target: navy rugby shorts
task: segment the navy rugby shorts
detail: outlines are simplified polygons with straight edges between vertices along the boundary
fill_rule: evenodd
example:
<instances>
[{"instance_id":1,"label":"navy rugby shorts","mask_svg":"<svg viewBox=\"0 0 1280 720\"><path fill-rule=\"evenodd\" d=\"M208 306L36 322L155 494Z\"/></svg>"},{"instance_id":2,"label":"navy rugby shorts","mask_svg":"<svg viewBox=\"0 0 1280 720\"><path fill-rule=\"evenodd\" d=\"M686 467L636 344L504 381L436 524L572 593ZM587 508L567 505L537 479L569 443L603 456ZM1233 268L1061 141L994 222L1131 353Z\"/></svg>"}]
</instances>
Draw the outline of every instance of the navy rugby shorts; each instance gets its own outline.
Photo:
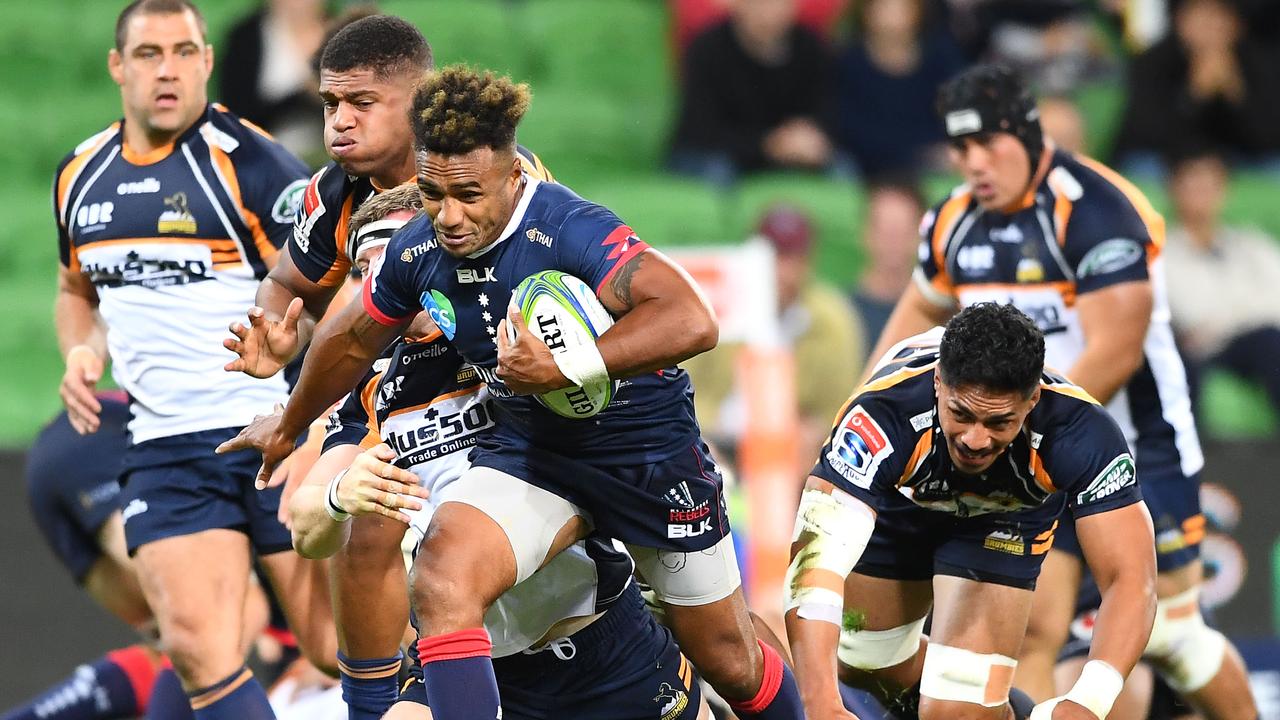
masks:
<instances>
[{"instance_id":1,"label":"navy rugby shorts","mask_svg":"<svg viewBox=\"0 0 1280 720\"><path fill-rule=\"evenodd\" d=\"M1059 499L1041 507L1012 513L995 513L966 517L925 509L904 498L894 498L878 510L874 531L855 569L858 574L896 580L930 580L936 575L949 575L1023 589L1033 589L1045 555L1053 544L1058 515L1063 502Z\"/></svg>"},{"instance_id":2,"label":"navy rugby shorts","mask_svg":"<svg viewBox=\"0 0 1280 720\"><path fill-rule=\"evenodd\" d=\"M696 672L677 647L669 631L658 624L644 604L636 584L632 583L624 595L601 617L575 634L524 653L493 660L500 693L504 720L545 720L568 718L579 720L695 720L702 699ZM410 653L415 664L399 700L429 705L415 651Z\"/></svg>"},{"instance_id":3,"label":"navy rugby shorts","mask_svg":"<svg viewBox=\"0 0 1280 720\"><path fill-rule=\"evenodd\" d=\"M611 466L585 461L533 447L497 433L482 434L470 458L473 465L494 468L562 497L588 513L597 533L643 547L682 552L697 552L713 546L731 533L723 491L723 478L705 443L699 440L670 457L644 465Z\"/></svg>"},{"instance_id":4,"label":"navy rugby shorts","mask_svg":"<svg viewBox=\"0 0 1280 720\"><path fill-rule=\"evenodd\" d=\"M263 555L291 549L291 535L277 517L283 485L260 491L255 489L254 480L261 463L260 455L250 449L218 456L213 451L219 444L235 436L240 428L224 428L153 439L133 446L126 452L121 503L129 552L133 553L141 545L167 538L192 534L211 529L231 529L246 533L257 554Z\"/></svg>"},{"instance_id":5,"label":"navy rugby shorts","mask_svg":"<svg viewBox=\"0 0 1280 720\"><path fill-rule=\"evenodd\" d=\"M32 517L52 550L78 583L83 582L85 576L101 555L97 534L110 515L121 507L119 478L123 459L129 441L126 426L130 416L127 402L99 396L102 407L98 432L83 436L73 430L64 411L41 432L28 452L25 475Z\"/></svg>"}]
</instances>

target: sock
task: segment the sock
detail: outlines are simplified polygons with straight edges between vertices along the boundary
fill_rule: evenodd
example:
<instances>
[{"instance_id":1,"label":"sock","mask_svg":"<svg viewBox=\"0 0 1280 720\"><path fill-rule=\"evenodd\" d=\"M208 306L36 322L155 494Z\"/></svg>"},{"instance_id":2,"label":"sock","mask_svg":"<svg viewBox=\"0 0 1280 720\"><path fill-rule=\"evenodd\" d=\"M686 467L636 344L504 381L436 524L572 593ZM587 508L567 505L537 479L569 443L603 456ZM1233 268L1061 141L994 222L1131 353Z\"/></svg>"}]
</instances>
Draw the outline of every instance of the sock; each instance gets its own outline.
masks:
<instances>
[{"instance_id":1,"label":"sock","mask_svg":"<svg viewBox=\"0 0 1280 720\"><path fill-rule=\"evenodd\" d=\"M188 697L182 686L179 678L172 667L166 667L156 678L149 700L146 716L147 720L194 720L195 716Z\"/></svg>"},{"instance_id":2,"label":"sock","mask_svg":"<svg viewBox=\"0 0 1280 720\"><path fill-rule=\"evenodd\" d=\"M1015 720L1027 720L1030 716L1033 709L1036 703L1024 692L1015 687L1011 687L1009 693L1009 697L1008 701L1014 715Z\"/></svg>"},{"instance_id":3,"label":"sock","mask_svg":"<svg viewBox=\"0 0 1280 720\"><path fill-rule=\"evenodd\" d=\"M145 711L146 703L157 673L156 664L141 646L133 646L109 652L103 657L77 668L72 675L25 704L14 708L0 716L2 720L110 720L117 718L131 718Z\"/></svg>"},{"instance_id":4,"label":"sock","mask_svg":"<svg viewBox=\"0 0 1280 720\"><path fill-rule=\"evenodd\" d=\"M275 716L271 708L265 691L247 667L243 665L228 677L208 687L189 693L191 707L197 720L274 720Z\"/></svg>"},{"instance_id":5,"label":"sock","mask_svg":"<svg viewBox=\"0 0 1280 720\"><path fill-rule=\"evenodd\" d=\"M424 638L418 641L419 658L423 668L425 689L434 720L486 720L500 718L500 701L491 658L492 644L487 632L482 628L473 628L437 636Z\"/></svg>"},{"instance_id":6,"label":"sock","mask_svg":"<svg viewBox=\"0 0 1280 720\"><path fill-rule=\"evenodd\" d=\"M398 676L403 656L399 653L392 657L360 660L352 659L340 652L337 654L343 700L347 703L349 720L379 720L397 700L399 693Z\"/></svg>"},{"instance_id":7,"label":"sock","mask_svg":"<svg viewBox=\"0 0 1280 720\"><path fill-rule=\"evenodd\" d=\"M775 650L762 641L758 641L763 654L764 670L762 684L755 697L749 700L728 703L737 716L743 720L758 718L762 720L802 720L805 715L796 681L792 673Z\"/></svg>"}]
</instances>

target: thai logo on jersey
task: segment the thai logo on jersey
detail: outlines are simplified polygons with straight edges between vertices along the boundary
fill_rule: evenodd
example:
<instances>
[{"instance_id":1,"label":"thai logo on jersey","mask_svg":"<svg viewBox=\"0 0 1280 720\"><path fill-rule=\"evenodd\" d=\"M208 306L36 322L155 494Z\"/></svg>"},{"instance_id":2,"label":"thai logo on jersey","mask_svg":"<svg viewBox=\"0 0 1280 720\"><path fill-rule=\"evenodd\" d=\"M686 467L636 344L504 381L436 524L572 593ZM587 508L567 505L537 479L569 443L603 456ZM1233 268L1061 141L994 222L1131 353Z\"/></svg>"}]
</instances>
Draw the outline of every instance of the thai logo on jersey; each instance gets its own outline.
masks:
<instances>
[{"instance_id":1,"label":"thai logo on jersey","mask_svg":"<svg viewBox=\"0 0 1280 720\"><path fill-rule=\"evenodd\" d=\"M165 198L163 202L169 209L160 214L157 225L157 231L161 234L183 233L188 234L195 234L198 228L195 218L190 211L186 193L180 191L171 196Z\"/></svg>"},{"instance_id":2,"label":"thai logo on jersey","mask_svg":"<svg viewBox=\"0 0 1280 720\"><path fill-rule=\"evenodd\" d=\"M1136 481L1136 473L1132 457L1126 453L1115 458L1102 472L1097 475L1087 488L1077 495L1077 505L1083 505L1100 501L1126 487L1133 485Z\"/></svg>"},{"instance_id":3,"label":"thai logo on jersey","mask_svg":"<svg viewBox=\"0 0 1280 720\"><path fill-rule=\"evenodd\" d=\"M304 194L308 187L308 180L300 179L288 185L280 194L272 205L271 216L274 221L281 224L293 223Z\"/></svg>"},{"instance_id":4,"label":"thai logo on jersey","mask_svg":"<svg viewBox=\"0 0 1280 720\"><path fill-rule=\"evenodd\" d=\"M457 324L456 315L451 301L444 295L435 289L421 294L419 299L421 305L448 340L453 340L457 330Z\"/></svg>"},{"instance_id":5,"label":"thai logo on jersey","mask_svg":"<svg viewBox=\"0 0 1280 720\"><path fill-rule=\"evenodd\" d=\"M855 405L837 427L826 457L830 465L844 477L860 487L869 488L875 473L882 461L892 454L893 448L885 433L870 415L859 405Z\"/></svg>"},{"instance_id":6,"label":"thai logo on jersey","mask_svg":"<svg viewBox=\"0 0 1280 720\"><path fill-rule=\"evenodd\" d=\"M553 241L552 237L535 228L530 228L525 232L526 237L530 242L534 242L542 245L545 247L551 247Z\"/></svg>"},{"instance_id":7,"label":"thai logo on jersey","mask_svg":"<svg viewBox=\"0 0 1280 720\"><path fill-rule=\"evenodd\" d=\"M689 702L688 695L684 691L664 682L660 685L657 696L654 697L654 702L658 704L661 720L673 720L681 716L687 707Z\"/></svg>"}]
</instances>

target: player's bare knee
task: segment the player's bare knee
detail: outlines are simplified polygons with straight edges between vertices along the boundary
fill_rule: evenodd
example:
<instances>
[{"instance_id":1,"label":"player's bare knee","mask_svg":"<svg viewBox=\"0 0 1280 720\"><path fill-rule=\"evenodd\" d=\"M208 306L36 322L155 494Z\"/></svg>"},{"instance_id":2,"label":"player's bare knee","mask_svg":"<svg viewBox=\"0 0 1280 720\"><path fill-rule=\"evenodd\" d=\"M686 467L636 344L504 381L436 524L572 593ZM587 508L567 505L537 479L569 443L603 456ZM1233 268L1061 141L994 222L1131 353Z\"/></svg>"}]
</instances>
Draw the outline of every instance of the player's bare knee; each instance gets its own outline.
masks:
<instances>
[{"instance_id":1,"label":"player's bare knee","mask_svg":"<svg viewBox=\"0 0 1280 720\"><path fill-rule=\"evenodd\" d=\"M981 705L970 703L938 700L922 697L920 703L918 716L920 720L1005 720L1011 716L1007 705L1002 705L998 707L985 707Z\"/></svg>"},{"instance_id":2,"label":"player's bare knee","mask_svg":"<svg viewBox=\"0 0 1280 720\"><path fill-rule=\"evenodd\" d=\"M420 564L415 567L410 579L411 601L424 635L436 635L479 626L487 607L473 585L447 571L437 570Z\"/></svg>"},{"instance_id":3,"label":"player's bare knee","mask_svg":"<svg viewBox=\"0 0 1280 720\"><path fill-rule=\"evenodd\" d=\"M1170 686L1179 692L1191 694L1201 690L1218 674L1228 653L1228 642L1221 633L1205 624L1198 603L1199 588L1195 587L1180 594L1158 600L1155 619L1144 656L1157 663Z\"/></svg>"},{"instance_id":4,"label":"player's bare knee","mask_svg":"<svg viewBox=\"0 0 1280 720\"><path fill-rule=\"evenodd\" d=\"M721 632L709 637L704 635L694 645L681 645L704 679L729 699L734 700L753 697L759 690L763 677L763 656L759 646L753 643L745 648L741 635ZM690 650L695 646L699 649L696 653Z\"/></svg>"}]
</instances>

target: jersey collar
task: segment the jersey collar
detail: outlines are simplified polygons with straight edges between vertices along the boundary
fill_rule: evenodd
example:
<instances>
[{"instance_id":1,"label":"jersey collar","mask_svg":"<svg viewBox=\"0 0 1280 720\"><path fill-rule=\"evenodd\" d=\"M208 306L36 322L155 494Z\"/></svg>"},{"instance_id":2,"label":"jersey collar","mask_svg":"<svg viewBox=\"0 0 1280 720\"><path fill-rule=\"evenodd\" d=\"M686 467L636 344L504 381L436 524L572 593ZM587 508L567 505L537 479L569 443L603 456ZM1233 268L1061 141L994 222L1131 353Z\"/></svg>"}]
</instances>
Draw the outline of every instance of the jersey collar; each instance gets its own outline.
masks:
<instances>
[{"instance_id":1,"label":"jersey collar","mask_svg":"<svg viewBox=\"0 0 1280 720\"><path fill-rule=\"evenodd\" d=\"M513 235L523 222L532 198L541 181L526 174L522 175L525 184L523 193L515 208L509 221L497 240L481 249L465 256L470 259L481 257Z\"/></svg>"}]
</instances>

